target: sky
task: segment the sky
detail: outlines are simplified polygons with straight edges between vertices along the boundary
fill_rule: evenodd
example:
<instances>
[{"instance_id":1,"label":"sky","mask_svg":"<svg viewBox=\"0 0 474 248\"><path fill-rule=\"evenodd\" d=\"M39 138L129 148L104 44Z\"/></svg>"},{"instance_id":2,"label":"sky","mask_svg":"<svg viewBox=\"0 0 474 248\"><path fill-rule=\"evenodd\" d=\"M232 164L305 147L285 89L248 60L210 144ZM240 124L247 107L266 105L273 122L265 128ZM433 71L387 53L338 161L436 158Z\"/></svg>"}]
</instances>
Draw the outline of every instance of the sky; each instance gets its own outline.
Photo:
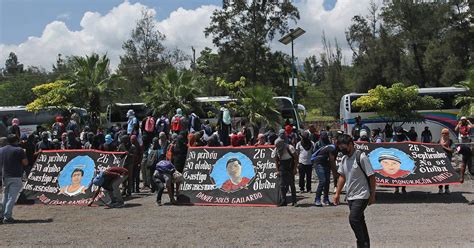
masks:
<instances>
[{"instance_id":1,"label":"sky","mask_svg":"<svg viewBox=\"0 0 474 248\"><path fill-rule=\"evenodd\" d=\"M38 66L50 70L60 52L63 56L74 55L86 55L94 52L102 54L106 52L111 60L111 65L114 69L119 64L119 56L123 54L122 43L130 37L130 32L139 18L142 8L151 9L155 15L156 23L159 30L166 35L165 46L169 48L178 48L191 55L191 46L195 47L198 52L206 47L215 48L212 43L211 37L205 38L203 31L208 24L213 11L222 7L222 0L60 0L0 0L0 68L4 66L4 62L12 50L17 54L19 61L27 66ZM296 23L290 22L290 27L301 27L307 32L295 42L295 54L301 61L311 55L319 55L322 51L321 37L323 32L330 41L337 39L343 50L345 64L351 62L351 53L345 41L345 31L351 23L351 18L355 15L367 15L370 0L291 0L299 9L301 19ZM271 43L271 49L291 53L290 48L278 43L278 36Z\"/></svg>"}]
</instances>

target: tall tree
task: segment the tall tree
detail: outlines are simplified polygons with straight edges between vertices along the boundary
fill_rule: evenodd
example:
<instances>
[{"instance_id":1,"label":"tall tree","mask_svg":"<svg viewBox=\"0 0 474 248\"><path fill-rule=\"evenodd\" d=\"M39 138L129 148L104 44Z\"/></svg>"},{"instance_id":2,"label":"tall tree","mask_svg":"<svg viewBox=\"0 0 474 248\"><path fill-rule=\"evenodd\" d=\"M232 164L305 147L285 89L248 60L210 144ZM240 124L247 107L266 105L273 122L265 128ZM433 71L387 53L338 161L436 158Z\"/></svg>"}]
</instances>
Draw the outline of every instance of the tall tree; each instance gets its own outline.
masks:
<instances>
[{"instance_id":1,"label":"tall tree","mask_svg":"<svg viewBox=\"0 0 474 248\"><path fill-rule=\"evenodd\" d=\"M299 17L299 13L296 7L289 1L235 1L227 3L222 9L215 10L211 18L210 26L205 29L205 36L212 36L214 45L218 48L218 51L221 58L221 69L227 73L226 81L237 81L242 76L246 77L253 85L258 82L270 84L263 76L266 69L264 66L269 60L269 49L268 44L275 36L278 33L282 35L288 31L290 20L296 21Z\"/></svg>"},{"instance_id":2,"label":"tall tree","mask_svg":"<svg viewBox=\"0 0 474 248\"><path fill-rule=\"evenodd\" d=\"M139 94L144 91L151 91L151 86L149 82L146 78L153 76L155 72L160 72L169 67L164 58L165 47L161 44L165 40L165 36L157 28L153 12L148 9L143 9L141 18L137 22L135 27L132 31L131 38L123 43L122 47L126 53L122 56L120 56L120 63L118 67L119 73L120 74L128 79L129 83L134 86L135 94Z\"/></svg>"},{"instance_id":3,"label":"tall tree","mask_svg":"<svg viewBox=\"0 0 474 248\"><path fill-rule=\"evenodd\" d=\"M13 75L24 72L23 71L23 64L21 64L18 60L17 56L14 52L10 52L9 56L5 63L5 74Z\"/></svg>"}]
</instances>

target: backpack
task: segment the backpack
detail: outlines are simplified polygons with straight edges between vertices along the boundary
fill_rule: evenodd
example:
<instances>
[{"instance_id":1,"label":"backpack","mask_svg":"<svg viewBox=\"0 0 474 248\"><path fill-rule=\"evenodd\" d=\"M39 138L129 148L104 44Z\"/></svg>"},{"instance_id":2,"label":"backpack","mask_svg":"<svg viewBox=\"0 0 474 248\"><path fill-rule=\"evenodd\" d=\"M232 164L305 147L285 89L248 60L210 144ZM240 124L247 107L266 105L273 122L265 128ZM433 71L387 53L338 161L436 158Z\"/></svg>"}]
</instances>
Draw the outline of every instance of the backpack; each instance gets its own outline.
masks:
<instances>
[{"instance_id":1,"label":"backpack","mask_svg":"<svg viewBox=\"0 0 474 248\"><path fill-rule=\"evenodd\" d=\"M176 116L172 119L171 128L171 130L175 132L179 132L181 130L182 126L182 125L181 121L182 117Z\"/></svg>"},{"instance_id":2,"label":"backpack","mask_svg":"<svg viewBox=\"0 0 474 248\"><path fill-rule=\"evenodd\" d=\"M153 133L155 128L155 121L153 117L147 117L145 124L145 128L144 126L145 131L149 133Z\"/></svg>"},{"instance_id":3,"label":"backpack","mask_svg":"<svg viewBox=\"0 0 474 248\"><path fill-rule=\"evenodd\" d=\"M172 151L175 144L170 144L166 153L166 160L170 161L172 156Z\"/></svg>"},{"instance_id":4,"label":"backpack","mask_svg":"<svg viewBox=\"0 0 474 248\"><path fill-rule=\"evenodd\" d=\"M102 171L96 175L92 181L92 183L96 186L100 186L98 187L102 186L105 180L105 173L106 172Z\"/></svg>"},{"instance_id":5,"label":"backpack","mask_svg":"<svg viewBox=\"0 0 474 248\"><path fill-rule=\"evenodd\" d=\"M191 126L194 130L195 131L200 131L202 126L201 127L201 122L200 117L194 114L191 116L191 120L190 124Z\"/></svg>"}]
</instances>

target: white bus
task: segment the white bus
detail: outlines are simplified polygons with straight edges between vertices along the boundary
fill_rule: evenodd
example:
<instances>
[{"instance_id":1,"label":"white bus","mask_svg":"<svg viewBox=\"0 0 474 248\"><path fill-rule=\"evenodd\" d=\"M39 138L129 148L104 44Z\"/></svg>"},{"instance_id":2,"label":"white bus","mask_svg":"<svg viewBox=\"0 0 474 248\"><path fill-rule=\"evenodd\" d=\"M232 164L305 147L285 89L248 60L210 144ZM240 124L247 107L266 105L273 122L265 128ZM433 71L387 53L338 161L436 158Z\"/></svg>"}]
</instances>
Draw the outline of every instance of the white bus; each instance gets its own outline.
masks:
<instances>
[{"instance_id":1,"label":"white bus","mask_svg":"<svg viewBox=\"0 0 474 248\"><path fill-rule=\"evenodd\" d=\"M457 141L457 135L454 129L458 122L459 106L454 106L454 100L456 96L467 91L465 88L451 87L438 87L436 88L422 88L418 89L419 95L424 96L431 96L435 98L443 100L443 106L439 109L419 109L418 111L424 118L424 123L406 123L402 126L405 130L409 130L413 126L418 134L418 142L422 132L426 126L429 127L433 137L433 142L439 141L441 130L447 127L450 131L451 137L453 141ZM364 125L368 126L372 130L376 128L384 129L386 122L383 117L379 116L374 112L366 111L362 111L351 104L358 98L368 94L354 93L344 95L341 99L340 106L341 130L350 134L355 123L355 117L360 116ZM398 126L403 123L394 123L394 126Z\"/></svg>"},{"instance_id":2,"label":"white bus","mask_svg":"<svg viewBox=\"0 0 474 248\"><path fill-rule=\"evenodd\" d=\"M129 109L133 109L135 111L137 119L142 120L150 109L143 103L116 103L108 106L107 109L107 122L109 127L115 124L120 125L127 122L126 114ZM234 101L236 101L228 96L217 96L215 97L197 97L196 100L200 105L200 109L195 110L202 120L208 119L211 123L216 123L219 112L219 108L216 108L216 105L222 106L227 103ZM282 121L288 121L300 130L304 128L300 117L298 111L294 106L291 98L278 96L273 98L277 104L277 109L281 112ZM234 124L236 124L240 121L240 117L234 115ZM215 113L211 116L207 114L210 112ZM298 107L304 109L303 104Z\"/></svg>"},{"instance_id":3,"label":"white bus","mask_svg":"<svg viewBox=\"0 0 474 248\"><path fill-rule=\"evenodd\" d=\"M0 108L0 118L6 117L9 127L13 118L18 118L20 122L20 128L21 134L26 134L28 135L36 131L36 127L40 125L51 124L55 122L55 117L59 115L64 116L69 116L69 114L76 113L78 114L83 122L87 117L87 112L85 109L77 108L72 108L67 114L67 111L58 109L51 108L47 110L43 110L36 113L34 112L27 111L25 106L5 106Z\"/></svg>"}]
</instances>

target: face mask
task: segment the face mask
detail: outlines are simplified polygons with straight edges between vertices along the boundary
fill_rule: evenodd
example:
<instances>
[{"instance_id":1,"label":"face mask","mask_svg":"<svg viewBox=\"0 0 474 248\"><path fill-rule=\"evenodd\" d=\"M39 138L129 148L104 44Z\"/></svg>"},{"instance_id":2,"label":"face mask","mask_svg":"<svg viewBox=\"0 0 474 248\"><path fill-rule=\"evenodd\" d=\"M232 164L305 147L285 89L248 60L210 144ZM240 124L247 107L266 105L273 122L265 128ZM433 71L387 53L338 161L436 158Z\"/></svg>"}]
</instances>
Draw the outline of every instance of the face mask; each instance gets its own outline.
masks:
<instances>
[{"instance_id":1,"label":"face mask","mask_svg":"<svg viewBox=\"0 0 474 248\"><path fill-rule=\"evenodd\" d=\"M347 148L345 149L340 149L339 151L344 155L348 155L349 154L349 150Z\"/></svg>"}]
</instances>

